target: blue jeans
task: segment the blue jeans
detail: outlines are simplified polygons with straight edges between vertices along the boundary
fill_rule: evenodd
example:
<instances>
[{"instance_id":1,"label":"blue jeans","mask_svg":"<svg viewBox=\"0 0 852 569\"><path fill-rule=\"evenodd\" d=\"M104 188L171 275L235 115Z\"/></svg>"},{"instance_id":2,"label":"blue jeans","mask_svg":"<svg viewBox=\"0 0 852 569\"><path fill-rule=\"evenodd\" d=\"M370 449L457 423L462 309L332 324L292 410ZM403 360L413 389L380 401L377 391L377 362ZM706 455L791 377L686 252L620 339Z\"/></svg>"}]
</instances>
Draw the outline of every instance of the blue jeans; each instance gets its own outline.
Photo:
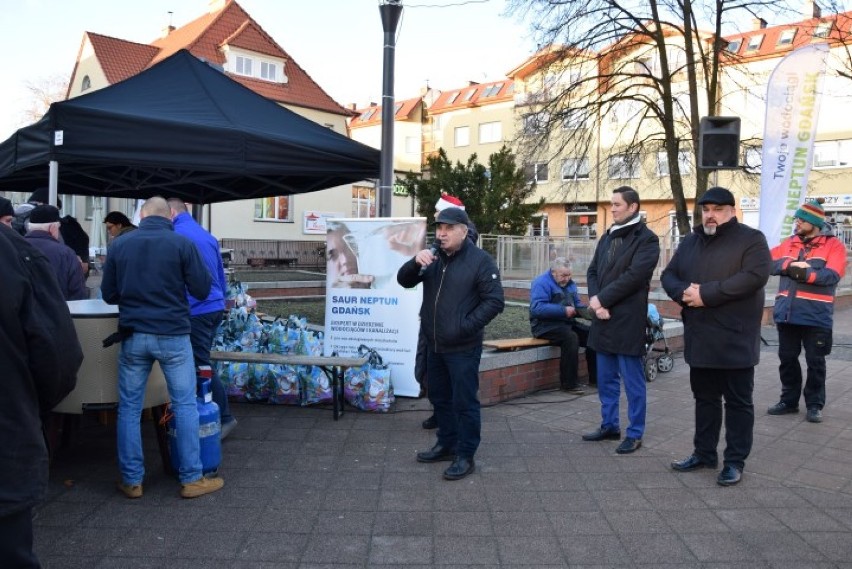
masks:
<instances>
[{"instance_id":1,"label":"blue jeans","mask_svg":"<svg viewBox=\"0 0 852 569\"><path fill-rule=\"evenodd\" d=\"M212 366L210 355L214 336L223 317L222 310L194 316L190 318L191 330L190 336L195 366ZM211 390L213 401L219 406L221 424L224 425L233 421L234 419L230 411L228 399L224 386L221 381L213 377L211 383Z\"/></svg>"},{"instance_id":2,"label":"blue jeans","mask_svg":"<svg viewBox=\"0 0 852 569\"><path fill-rule=\"evenodd\" d=\"M119 396L117 438L119 468L124 484L141 484L145 473L140 424L141 415L147 381L154 361L158 361L165 377L176 423L177 449L180 464L178 475L180 482L184 484L196 481L202 477L202 467L199 446L199 418L196 402L196 376L189 335L156 335L137 332L122 342L119 359Z\"/></svg>"},{"instance_id":3,"label":"blue jeans","mask_svg":"<svg viewBox=\"0 0 852 569\"><path fill-rule=\"evenodd\" d=\"M479 369L482 347L479 346L468 351L449 353L437 353L433 351L432 346L427 343L427 357L426 370L428 382L428 396L434 407L438 427L437 434L437 445L454 450L458 456L472 458L478 448L481 438L481 425L480 404L477 396L479 384Z\"/></svg>"},{"instance_id":4,"label":"blue jeans","mask_svg":"<svg viewBox=\"0 0 852 569\"><path fill-rule=\"evenodd\" d=\"M646 383L641 356L630 356L597 351L598 392L601 403L602 422L601 427L608 430L619 430L619 415L620 381L624 382L625 392L627 396L629 425L625 436L640 440L644 434L646 418Z\"/></svg>"}]
</instances>

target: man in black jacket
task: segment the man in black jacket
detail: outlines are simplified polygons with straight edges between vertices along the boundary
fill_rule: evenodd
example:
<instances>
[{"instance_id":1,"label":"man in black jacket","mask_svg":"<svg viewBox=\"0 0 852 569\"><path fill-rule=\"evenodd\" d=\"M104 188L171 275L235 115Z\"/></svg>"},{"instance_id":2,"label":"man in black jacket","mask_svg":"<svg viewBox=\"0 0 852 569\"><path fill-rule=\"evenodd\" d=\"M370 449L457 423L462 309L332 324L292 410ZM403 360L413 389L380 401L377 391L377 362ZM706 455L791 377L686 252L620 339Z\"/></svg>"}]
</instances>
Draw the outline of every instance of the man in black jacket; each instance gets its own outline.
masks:
<instances>
[{"instance_id":1,"label":"man in black jacket","mask_svg":"<svg viewBox=\"0 0 852 569\"><path fill-rule=\"evenodd\" d=\"M660 254L659 239L642 221L639 214L640 204L638 193L627 185L614 189L611 201L611 209L614 223L598 243L592 260L587 270L589 305L595 316L589 334L588 343L597 353L598 392L601 403L602 422L598 430L583 435L583 441L597 441L620 438L619 417L620 382L623 381L627 396L629 425L624 439L615 451L620 454L629 454L640 448L645 428L646 402L646 387L642 357L645 352L645 329L647 321L647 306L650 281Z\"/></svg>"},{"instance_id":2,"label":"man in black jacket","mask_svg":"<svg viewBox=\"0 0 852 569\"><path fill-rule=\"evenodd\" d=\"M0 359L3 363L2 380L3 394L0 398L0 564L4 567L38 568L39 564L33 550L32 508L44 498L48 480L48 452L43 434L41 417L57 405L75 386L77 372L84 358L72 320L47 258L8 225L0 223L0 288L3 292L3 300L0 304Z\"/></svg>"},{"instance_id":3,"label":"man in black jacket","mask_svg":"<svg viewBox=\"0 0 852 569\"><path fill-rule=\"evenodd\" d=\"M683 240L660 278L669 297L681 305L685 346L684 357L690 368L690 383L695 401L695 430L693 455L671 464L674 470L683 472L717 467L717 448L722 422L722 401L724 397L726 442L723 469L717 479L718 484L726 486L738 483L752 446L754 417L753 401L754 367L759 361L760 328L764 303L764 289L772 264L769 248L762 233L739 223L735 215L735 197L726 188L714 187L707 190L697 202L702 208L702 224Z\"/></svg>"},{"instance_id":4,"label":"man in black jacket","mask_svg":"<svg viewBox=\"0 0 852 569\"><path fill-rule=\"evenodd\" d=\"M412 288L423 282L423 300L420 313L422 328L427 338L426 365L429 397L434 407L438 425L437 443L431 450L417 453L417 461L428 463L453 460L452 465L444 471L444 479L457 480L465 477L475 470L474 455L479 445L481 428L480 405L477 396L484 327L504 309L504 295L497 268L492 258L467 239L469 218L460 208L449 208L440 212L436 219L436 238L441 244L437 255L425 248L398 270L397 279L401 287Z\"/></svg>"}]
</instances>

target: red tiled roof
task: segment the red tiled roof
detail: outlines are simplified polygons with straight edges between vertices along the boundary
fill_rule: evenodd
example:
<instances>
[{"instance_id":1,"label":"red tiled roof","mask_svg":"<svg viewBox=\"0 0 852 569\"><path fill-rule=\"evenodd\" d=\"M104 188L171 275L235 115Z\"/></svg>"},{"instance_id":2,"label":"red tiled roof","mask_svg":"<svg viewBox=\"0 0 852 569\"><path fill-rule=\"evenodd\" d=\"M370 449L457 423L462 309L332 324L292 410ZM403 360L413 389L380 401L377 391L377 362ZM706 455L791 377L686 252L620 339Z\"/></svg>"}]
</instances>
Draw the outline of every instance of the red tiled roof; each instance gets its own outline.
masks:
<instances>
[{"instance_id":1,"label":"red tiled roof","mask_svg":"<svg viewBox=\"0 0 852 569\"><path fill-rule=\"evenodd\" d=\"M350 119L349 124L350 128L357 128L381 124L382 120L382 106L378 105L355 110L356 116ZM400 121L420 118L412 116L413 112L422 103L422 96L402 101L395 101L395 105L398 109L394 115L394 121Z\"/></svg>"},{"instance_id":2,"label":"red tiled roof","mask_svg":"<svg viewBox=\"0 0 852 569\"><path fill-rule=\"evenodd\" d=\"M461 108L476 107L509 101L513 100L514 82L509 78L498 81L471 85L463 88L444 91L432 104L429 108L430 114L438 114Z\"/></svg>"},{"instance_id":3,"label":"red tiled roof","mask_svg":"<svg viewBox=\"0 0 852 569\"><path fill-rule=\"evenodd\" d=\"M115 82L112 77L128 78L182 49L187 49L196 57L223 66L226 59L222 47L228 45L284 60L287 83L276 83L230 74L229 76L261 95L278 102L343 115L353 114L332 99L243 9L236 1L229 0L221 10L206 14L154 41L149 45L134 43L89 33L89 36L113 41L92 41L95 52L111 84Z\"/></svg>"},{"instance_id":4,"label":"red tiled roof","mask_svg":"<svg viewBox=\"0 0 852 569\"><path fill-rule=\"evenodd\" d=\"M739 40L740 44L735 53L726 52L728 62L732 62L735 58L749 61L779 57L794 49L816 42L842 43L844 39L848 39L852 22L852 10L819 18L811 18L796 22L751 30L742 33L725 36L728 45ZM824 38L815 38L814 33L822 23L831 25L828 35ZM788 30L794 30L795 34L790 42L783 45L778 44L783 33ZM749 50L748 45L751 39L761 35L764 37L757 49Z\"/></svg>"},{"instance_id":5,"label":"red tiled roof","mask_svg":"<svg viewBox=\"0 0 852 569\"><path fill-rule=\"evenodd\" d=\"M111 85L137 74L146 68L159 50L151 45L137 43L89 32L85 32L96 54L107 79Z\"/></svg>"}]
</instances>

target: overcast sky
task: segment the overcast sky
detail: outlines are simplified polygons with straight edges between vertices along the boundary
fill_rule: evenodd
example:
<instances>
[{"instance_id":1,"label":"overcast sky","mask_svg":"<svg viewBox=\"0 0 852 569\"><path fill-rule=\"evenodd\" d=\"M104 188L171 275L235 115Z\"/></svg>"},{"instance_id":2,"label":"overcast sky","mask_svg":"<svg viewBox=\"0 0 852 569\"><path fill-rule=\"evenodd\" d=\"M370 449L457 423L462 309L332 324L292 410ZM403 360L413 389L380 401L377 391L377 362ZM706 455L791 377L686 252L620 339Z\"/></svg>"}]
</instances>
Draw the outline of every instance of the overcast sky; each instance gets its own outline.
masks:
<instances>
[{"instance_id":1,"label":"overcast sky","mask_svg":"<svg viewBox=\"0 0 852 569\"><path fill-rule=\"evenodd\" d=\"M38 84L55 75L70 76L85 30L141 43L152 42L170 21L179 28L207 11L208 0L0 0L4 24L0 47L5 54L0 94L0 140L5 140L15 129L27 124L23 115L30 98L26 83ZM504 15L504 0L403 0L404 10L398 33L396 55L395 98L413 98L426 83L440 90L464 86L468 80L483 81L499 79L534 51L527 28ZM383 48L383 34L377 0L237 0L241 5L340 105L381 101Z\"/></svg>"}]
</instances>

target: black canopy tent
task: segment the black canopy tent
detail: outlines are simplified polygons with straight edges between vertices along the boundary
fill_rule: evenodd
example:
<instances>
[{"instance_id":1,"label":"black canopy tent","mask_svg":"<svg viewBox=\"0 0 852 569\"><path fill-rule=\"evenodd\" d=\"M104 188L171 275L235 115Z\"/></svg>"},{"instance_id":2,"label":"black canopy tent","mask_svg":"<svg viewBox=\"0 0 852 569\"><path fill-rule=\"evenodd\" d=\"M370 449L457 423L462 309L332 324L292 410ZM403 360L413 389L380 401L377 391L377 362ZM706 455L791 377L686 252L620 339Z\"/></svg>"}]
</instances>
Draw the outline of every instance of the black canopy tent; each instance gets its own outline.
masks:
<instances>
[{"instance_id":1,"label":"black canopy tent","mask_svg":"<svg viewBox=\"0 0 852 569\"><path fill-rule=\"evenodd\" d=\"M28 191L48 184L51 166L61 193L142 199L157 195L180 197L189 202L203 204L309 192L379 176L379 152L283 108L228 78L225 74L182 50L147 70L115 85L53 105L40 121L19 130L0 145L0 191ZM56 185L51 179L51 196L55 196Z\"/></svg>"}]
</instances>

